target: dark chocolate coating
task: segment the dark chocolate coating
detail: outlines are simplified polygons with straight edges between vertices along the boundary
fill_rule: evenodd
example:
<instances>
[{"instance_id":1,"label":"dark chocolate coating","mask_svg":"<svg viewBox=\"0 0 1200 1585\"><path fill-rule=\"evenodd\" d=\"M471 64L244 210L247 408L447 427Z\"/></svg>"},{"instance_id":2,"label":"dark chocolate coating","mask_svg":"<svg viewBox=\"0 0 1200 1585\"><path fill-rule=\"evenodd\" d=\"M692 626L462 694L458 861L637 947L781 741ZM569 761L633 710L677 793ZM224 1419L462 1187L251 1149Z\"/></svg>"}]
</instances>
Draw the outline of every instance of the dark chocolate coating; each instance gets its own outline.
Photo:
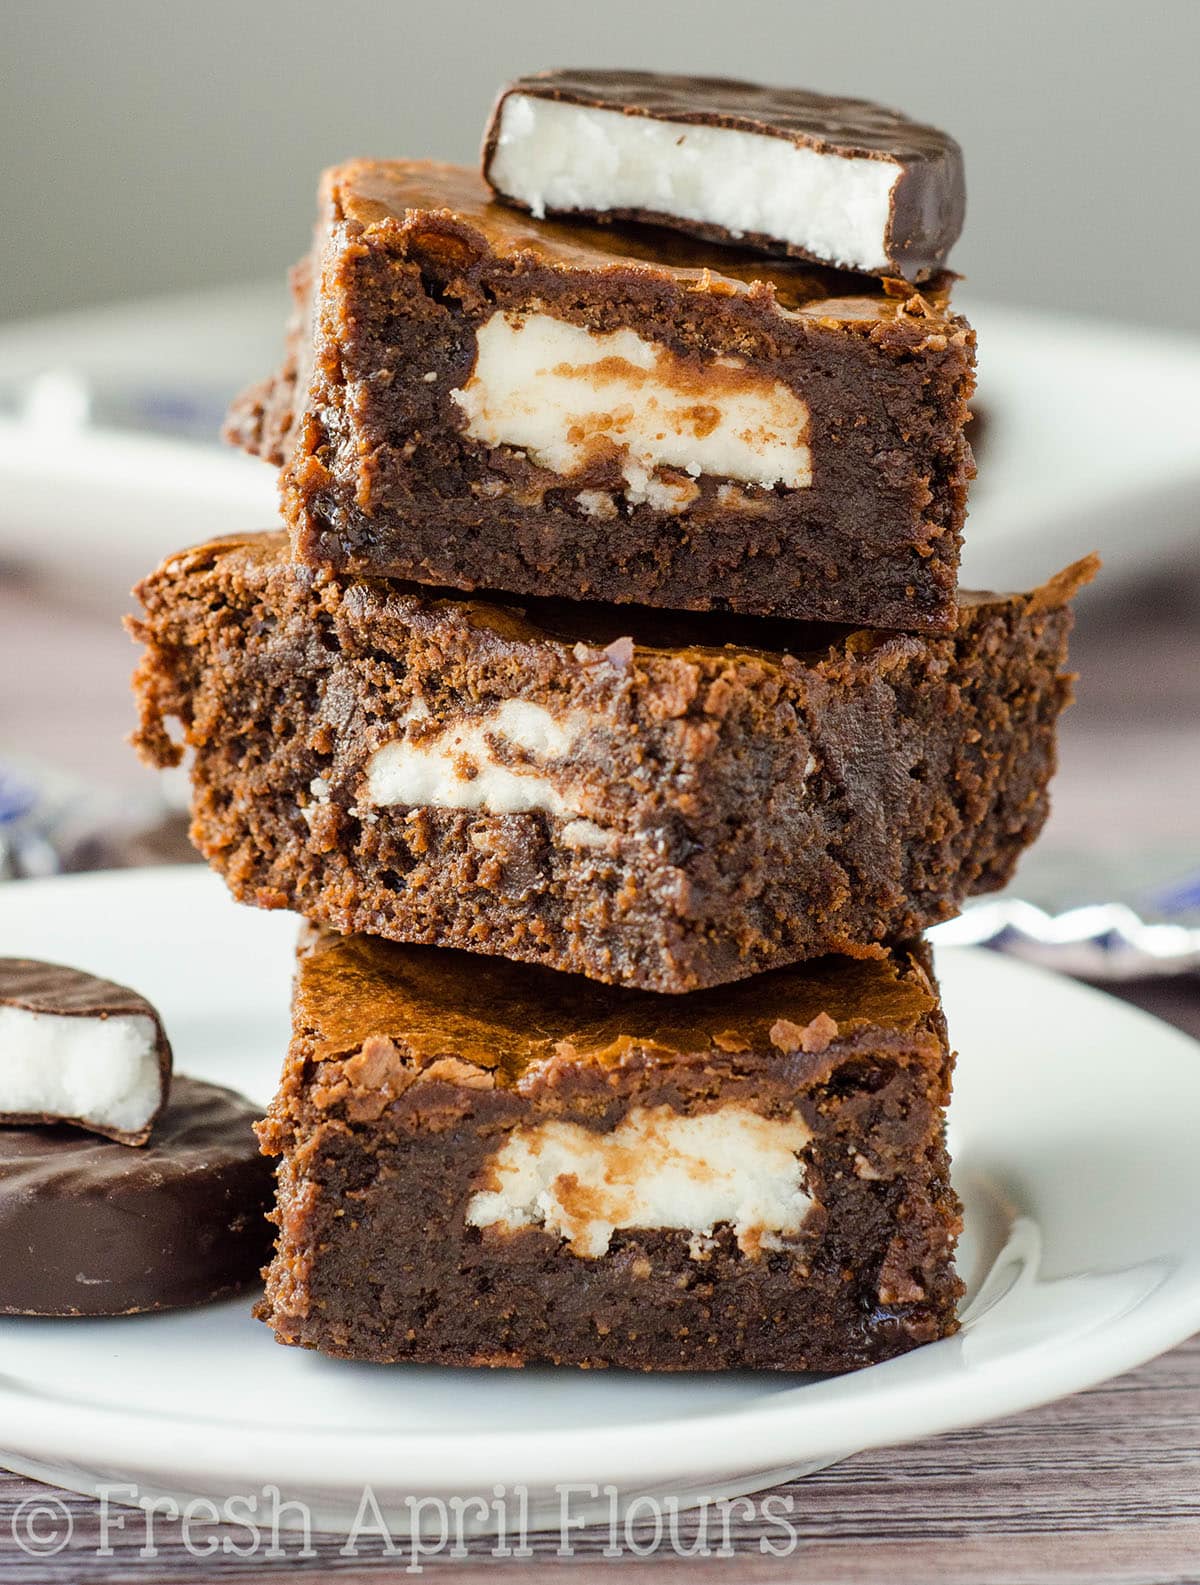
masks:
<instances>
[{"instance_id":1,"label":"dark chocolate coating","mask_svg":"<svg viewBox=\"0 0 1200 1585\"><path fill-rule=\"evenodd\" d=\"M150 1144L135 1152L61 1126L0 1129L0 1313L49 1316L113 1316L201 1303L245 1287L255 1279L272 1243L265 1215L272 1198L272 1169L259 1150L253 1127L258 1109L234 1091L180 1076Z\"/></svg>"},{"instance_id":2,"label":"dark chocolate coating","mask_svg":"<svg viewBox=\"0 0 1200 1585\"><path fill-rule=\"evenodd\" d=\"M885 272L917 283L941 269L964 224L966 193L961 147L948 134L867 100L820 94L796 88L769 87L733 79L633 71L560 69L527 75L506 86L497 99L485 134L482 157L484 175L489 181L503 104L514 93L671 122L716 127L783 139L816 152L895 161L903 170L893 192L884 246L889 266ZM614 209L570 211L597 220L638 220L663 225L711 240L833 264L839 263L763 234L733 236L723 227L658 212ZM501 192L507 202L524 206Z\"/></svg>"},{"instance_id":3,"label":"dark chocolate coating","mask_svg":"<svg viewBox=\"0 0 1200 1585\"><path fill-rule=\"evenodd\" d=\"M83 1118L34 1114L17 1114L0 1111L0 1124L68 1123L126 1145L141 1146L149 1139L170 1093L172 1050L159 1013L147 999L132 989L69 966L28 959L0 958L0 1005L38 1014L96 1019L139 1016L149 1018L155 1026L160 1078L160 1101L156 1111L144 1128L134 1131L112 1130Z\"/></svg>"}]
</instances>

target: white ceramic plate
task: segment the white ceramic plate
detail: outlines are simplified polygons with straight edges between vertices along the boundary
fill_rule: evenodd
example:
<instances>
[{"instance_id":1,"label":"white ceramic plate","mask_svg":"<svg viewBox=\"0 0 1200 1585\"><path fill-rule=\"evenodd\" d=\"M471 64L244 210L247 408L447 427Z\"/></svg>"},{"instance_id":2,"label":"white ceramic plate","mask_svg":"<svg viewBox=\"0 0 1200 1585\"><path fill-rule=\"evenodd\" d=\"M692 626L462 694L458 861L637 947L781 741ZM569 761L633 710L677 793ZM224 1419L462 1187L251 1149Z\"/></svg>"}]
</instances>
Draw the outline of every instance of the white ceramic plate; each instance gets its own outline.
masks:
<instances>
[{"instance_id":1,"label":"white ceramic plate","mask_svg":"<svg viewBox=\"0 0 1200 1585\"><path fill-rule=\"evenodd\" d=\"M755 1489L861 1450L978 1423L1075 1391L1136 1365L1200 1328L1200 1047L1182 1035L1099 994L1001 957L954 948L939 955L951 1029L961 1054L951 1130L957 1181L968 1211L961 1266L970 1288L960 1336L850 1377L815 1379L765 1374L677 1377L543 1370L497 1373L348 1365L276 1346L242 1301L164 1316L92 1321L0 1321L0 1463L81 1491L129 1481L144 1494L206 1495L219 1502L272 1485L305 1502L321 1527L350 1525L367 1486L399 1529L407 1496L492 1496L494 1485L529 1488L533 1524L557 1525L563 1484L614 1484L625 1502L639 1493L675 1493L682 1501ZM239 1086L261 1103L271 1091L285 1042L293 919L234 907L214 876L189 867L0 886L0 953L54 957L133 984L159 1004L174 1042L179 1070ZM586 1518L590 1505L576 1493L570 1515Z\"/></svg>"},{"instance_id":2,"label":"white ceramic plate","mask_svg":"<svg viewBox=\"0 0 1200 1585\"><path fill-rule=\"evenodd\" d=\"M285 306L281 282L130 303L0 327L0 557L34 563L78 596L120 606L131 583L176 549L221 531L268 525L277 513L273 470L228 449L178 437L216 434L225 402L240 386L267 373L279 356ZM1105 556L1107 588L1195 539L1200 469L1194 414L1200 389L1200 340L1133 326L973 301L965 291L960 301L979 336L979 405L988 418L966 532L962 582L973 587L1028 587L1089 550ZM143 409L161 433L137 431Z\"/></svg>"}]
</instances>

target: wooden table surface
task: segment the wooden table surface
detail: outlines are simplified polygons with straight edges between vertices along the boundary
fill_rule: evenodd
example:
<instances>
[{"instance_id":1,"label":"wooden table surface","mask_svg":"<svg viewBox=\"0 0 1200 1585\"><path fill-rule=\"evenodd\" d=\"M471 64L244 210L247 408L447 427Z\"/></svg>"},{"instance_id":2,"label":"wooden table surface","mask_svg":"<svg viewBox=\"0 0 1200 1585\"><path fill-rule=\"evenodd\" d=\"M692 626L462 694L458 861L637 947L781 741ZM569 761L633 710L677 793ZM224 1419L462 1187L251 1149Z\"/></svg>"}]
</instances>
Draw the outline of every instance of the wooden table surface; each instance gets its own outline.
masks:
<instances>
[{"instance_id":1,"label":"wooden table surface","mask_svg":"<svg viewBox=\"0 0 1200 1585\"><path fill-rule=\"evenodd\" d=\"M729 1524L731 1556L688 1561L664 1546L651 1558L604 1558L607 1530L576 1531L573 1559L556 1558L557 1536L531 1538L532 1559L495 1559L486 1540L472 1543L467 1560L437 1557L424 1566L437 1580L482 1575L501 1581L614 1580L627 1572L657 1580L713 1579L1007 1585L1076 1581L1092 1585L1162 1585L1200 1581L1200 1339L1116 1381L1022 1416L895 1450L869 1453L773 1491L773 1513L786 1513L796 1541L786 1557L771 1554L787 1537L760 1515ZM1149 585L1086 604L1072 655L1084 678L1080 703L1066 721L1056 809L1046 838L1108 849L1156 835L1200 849L1200 559ZM365 1536L355 1556L342 1556L343 1538L315 1536L311 1558L242 1559L220 1544L239 1535L193 1527L186 1541L179 1526L160 1519L147 1557L137 1512L102 1552L99 1508L93 1501L0 1473L0 1585L116 1585L117 1581L362 1580L404 1576L409 1558L383 1556L380 1541ZM0 576L0 678L22 675L23 687L0 697L0 742L132 790L146 785L119 742L129 723L125 683L132 655L109 612L64 611L46 592ZM1200 977L1124 986L1128 998L1200 1036ZM63 1548L39 1557L29 1529ZM692 1521L680 1520L681 1545L693 1539Z\"/></svg>"}]
</instances>

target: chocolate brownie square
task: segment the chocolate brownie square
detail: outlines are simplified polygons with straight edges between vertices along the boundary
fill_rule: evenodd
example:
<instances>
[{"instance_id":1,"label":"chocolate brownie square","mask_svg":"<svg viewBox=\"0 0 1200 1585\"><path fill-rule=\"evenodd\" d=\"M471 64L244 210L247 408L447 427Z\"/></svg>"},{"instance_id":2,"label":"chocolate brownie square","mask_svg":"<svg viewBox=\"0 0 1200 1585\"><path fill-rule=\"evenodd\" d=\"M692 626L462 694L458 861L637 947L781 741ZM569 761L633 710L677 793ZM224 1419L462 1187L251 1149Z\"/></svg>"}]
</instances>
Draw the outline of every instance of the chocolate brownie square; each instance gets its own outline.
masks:
<instances>
[{"instance_id":1,"label":"chocolate brownie square","mask_svg":"<svg viewBox=\"0 0 1200 1585\"><path fill-rule=\"evenodd\" d=\"M320 933L301 948L293 1007L293 1037L280 1089L260 1130L264 1150L279 1157L276 1250L260 1312L281 1341L356 1360L498 1367L538 1363L662 1370L772 1369L838 1371L861 1367L954 1332L959 1283L951 1259L960 1221L943 1138L953 1062L926 949L894 946L877 960L829 959L683 999L622 990L499 960Z\"/></svg>"},{"instance_id":2,"label":"chocolate brownie square","mask_svg":"<svg viewBox=\"0 0 1200 1585\"><path fill-rule=\"evenodd\" d=\"M504 956L655 991L683 992L832 951L871 952L953 914L968 895L1002 886L1046 816L1057 719L1072 691L1065 669L1070 594L1092 571L1085 562L1031 595L964 595L957 633L944 638L529 599L519 607L386 582L340 578L291 564L281 535L220 540L172 558L142 585L139 748L152 763L175 764L192 747L193 839L241 901L293 910L336 929Z\"/></svg>"},{"instance_id":3,"label":"chocolate brownie square","mask_svg":"<svg viewBox=\"0 0 1200 1585\"><path fill-rule=\"evenodd\" d=\"M249 391L230 416L230 437L282 465L282 499L296 557L311 565L451 587L937 631L953 629L959 546L971 457L963 432L973 380L973 332L949 307L947 276L916 288L649 229L535 220L496 200L475 172L422 162L355 161L325 174L312 259L293 277L298 305L278 379Z\"/></svg>"}]
</instances>

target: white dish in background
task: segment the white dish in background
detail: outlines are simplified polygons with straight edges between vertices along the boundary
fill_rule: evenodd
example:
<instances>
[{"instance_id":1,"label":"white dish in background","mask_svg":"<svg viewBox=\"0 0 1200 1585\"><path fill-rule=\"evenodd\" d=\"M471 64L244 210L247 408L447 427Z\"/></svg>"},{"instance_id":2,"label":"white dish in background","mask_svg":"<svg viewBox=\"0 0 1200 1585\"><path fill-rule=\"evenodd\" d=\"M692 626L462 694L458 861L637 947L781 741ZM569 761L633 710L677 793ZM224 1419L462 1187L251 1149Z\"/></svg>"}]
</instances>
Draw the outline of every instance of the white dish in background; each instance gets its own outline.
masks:
<instances>
[{"instance_id":1,"label":"white dish in background","mask_svg":"<svg viewBox=\"0 0 1200 1585\"><path fill-rule=\"evenodd\" d=\"M1024 588L1093 549L1101 553L1105 566L1102 589L1163 562L1174 547L1197 541L1200 488L1200 340L1118 323L974 302L964 292L960 306L978 332L978 383L975 404L986 420L980 443L979 475L971 489L961 577L965 587Z\"/></svg>"},{"instance_id":2,"label":"white dish in background","mask_svg":"<svg viewBox=\"0 0 1200 1585\"><path fill-rule=\"evenodd\" d=\"M274 522L278 506L272 469L215 444L223 405L242 385L269 372L280 355L285 308L281 285L259 285L142 302L0 328L0 380L17 409L0 411L0 558L33 564L106 605L123 604L129 585L171 551L214 534ZM1195 414L1200 403L1200 342L1147 329L970 301L964 292L961 303L979 331L979 406L988 418L966 532L963 582L973 586L1026 587L1094 548L1106 558L1104 588L1161 560L1177 545L1195 539L1200 489L1200 451ZM105 414L154 409L160 428L169 426L174 403L181 433L211 435L214 445L106 426Z\"/></svg>"},{"instance_id":3,"label":"white dish in background","mask_svg":"<svg viewBox=\"0 0 1200 1585\"><path fill-rule=\"evenodd\" d=\"M676 1494L682 1502L755 1490L862 1450L975 1424L1084 1388L1144 1361L1200 1328L1200 1048L1185 1036L1097 993L996 955L949 949L938 956L951 1029L961 1054L951 1126L956 1178L968 1212L960 1265L969 1288L961 1335L856 1375L823 1379L770 1375L652 1376L546 1370L481 1372L349 1365L277 1346L241 1300L194 1311L107 1321L0 1321L0 1464L79 1490L130 1481L142 1492L222 1499L273 1485L308 1504L318 1527L347 1529L369 1484L390 1524L403 1529L406 1497L530 1492L533 1525L557 1526L562 1483L616 1484L625 1504L638 1493ZM285 1044L294 920L233 906L216 878L194 867L0 886L0 953L54 957L133 984L154 1000L166 1019L180 1071L238 1086L263 1103L272 1089ZM588 1517L592 1505L573 1500L572 1517Z\"/></svg>"},{"instance_id":4,"label":"white dish in background","mask_svg":"<svg viewBox=\"0 0 1200 1585\"><path fill-rule=\"evenodd\" d=\"M218 435L228 401L245 385L268 374L280 356L287 295L282 276L277 283L214 290L115 305L0 326L0 560L49 577L68 595L107 610L124 611L130 587L174 550L227 532L270 526L278 516L275 470L221 443Z\"/></svg>"}]
</instances>

